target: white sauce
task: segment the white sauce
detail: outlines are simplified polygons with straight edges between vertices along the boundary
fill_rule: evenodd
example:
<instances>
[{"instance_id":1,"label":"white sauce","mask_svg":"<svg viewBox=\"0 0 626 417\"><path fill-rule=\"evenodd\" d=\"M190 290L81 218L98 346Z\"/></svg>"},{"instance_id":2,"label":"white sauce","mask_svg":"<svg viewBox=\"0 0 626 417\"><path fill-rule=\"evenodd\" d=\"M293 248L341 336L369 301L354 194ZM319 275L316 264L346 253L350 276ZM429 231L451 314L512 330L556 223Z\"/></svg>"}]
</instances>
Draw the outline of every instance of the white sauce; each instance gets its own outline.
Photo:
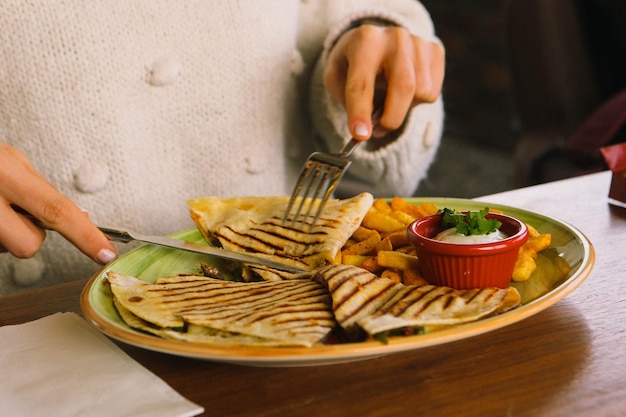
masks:
<instances>
[{"instance_id":1,"label":"white sauce","mask_svg":"<svg viewBox=\"0 0 626 417\"><path fill-rule=\"evenodd\" d=\"M456 228L451 228L443 231L436 235L434 239L445 242L459 244L473 244L490 243L505 239L508 236L499 230L485 235L464 235L456 232Z\"/></svg>"}]
</instances>

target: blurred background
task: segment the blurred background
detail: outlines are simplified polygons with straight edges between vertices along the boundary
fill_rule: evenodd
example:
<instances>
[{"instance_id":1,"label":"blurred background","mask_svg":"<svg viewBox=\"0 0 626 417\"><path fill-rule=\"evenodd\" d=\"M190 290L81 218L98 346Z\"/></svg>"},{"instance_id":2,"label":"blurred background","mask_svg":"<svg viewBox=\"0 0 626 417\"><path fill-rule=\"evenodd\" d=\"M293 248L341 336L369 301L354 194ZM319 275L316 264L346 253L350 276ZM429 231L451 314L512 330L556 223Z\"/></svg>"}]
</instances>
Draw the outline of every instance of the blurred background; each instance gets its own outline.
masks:
<instances>
[{"instance_id":1,"label":"blurred background","mask_svg":"<svg viewBox=\"0 0 626 417\"><path fill-rule=\"evenodd\" d=\"M586 118L598 107L626 87L626 0L421 0L431 14L439 37L446 46L447 66L443 92L446 115L445 130L438 156L428 175L416 192L415 196L440 196L470 198L575 175L605 169L598 152L572 162L569 153L561 151ZM591 146L626 141L623 130L591 135Z\"/></svg>"},{"instance_id":2,"label":"blurred background","mask_svg":"<svg viewBox=\"0 0 626 417\"><path fill-rule=\"evenodd\" d=\"M438 35L446 47L447 65L443 92L446 115L444 135L437 159L417 191L417 196L438 196L470 198L514 188L513 157L517 133L506 44L505 9L506 0L422 0L433 18Z\"/></svg>"}]
</instances>

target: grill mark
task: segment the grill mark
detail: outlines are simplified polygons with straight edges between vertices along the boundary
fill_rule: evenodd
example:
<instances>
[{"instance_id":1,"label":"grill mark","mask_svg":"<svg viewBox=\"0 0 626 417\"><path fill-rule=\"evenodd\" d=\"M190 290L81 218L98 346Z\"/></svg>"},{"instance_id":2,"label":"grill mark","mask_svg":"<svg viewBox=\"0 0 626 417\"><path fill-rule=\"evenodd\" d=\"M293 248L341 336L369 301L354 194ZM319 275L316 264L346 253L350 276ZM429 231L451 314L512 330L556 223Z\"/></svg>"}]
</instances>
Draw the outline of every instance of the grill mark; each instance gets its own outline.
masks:
<instances>
[{"instance_id":1,"label":"grill mark","mask_svg":"<svg viewBox=\"0 0 626 417\"><path fill-rule=\"evenodd\" d=\"M210 301L212 302L214 298L226 298L237 299L242 293L249 297L250 291L243 288L221 287L208 287L201 290L195 289L197 290L191 292L183 291L170 291L159 293L157 293L164 304L175 303L194 300L201 299L207 302ZM271 293L271 288L255 288L254 294L258 295Z\"/></svg>"},{"instance_id":2,"label":"grill mark","mask_svg":"<svg viewBox=\"0 0 626 417\"><path fill-rule=\"evenodd\" d=\"M208 304L227 301L232 302L233 298L239 304L263 296L259 299L273 298L288 296L293 298L299 295L311 293L318 294L324 294L323 286L313 282L297 282L293 281L275 281L273 286L264 282L257 285L249 284L245 284L235 287L225 287L221 285L215 286L207 286L202 292L195 288L191 295L184 291L176 292L175 299L171 299L172 295L165 292L153 292L152 295L161 299L167 298L166 302L173 303L187 301L191 299L200 298L205 299Z\"/></svg>"},{"instance_id":3,"label":"grill mark","mask_svg":"<svg viewBox=\"0 0 626 417\"><path fill-rule=\"evenodd\" d=\"M421 313L426 311L437 301L443 296L447 296L449 292L447 289L443 294L439 294L425 301L418 311L417 314L414 313L415 316ZM424 296L422 299L428 294L432 294L430 293L436 292L442 289L441 287L434 287L431 289L426 293L425 292Z\"/></svg>"},{"instance_id":4,"label":"grill mark","mask_svg":"<svg viewBox=\"0 0 626 417\"><path fill-rule=\"evenodd\" d=\"M266 310L271 307L277 310L276 302L276 298L273 298L266 301L262 300L254 300L253 305L249 306L247 311L241 309L237 306L230 303L227 305L223 305L221 300L219 304L212 305L208 308L202 308L184 309L180 311L184 314L193 313L213 314L216 318L229 319L236 317L245 317L250 315L248 311L251 309L258 310ZM300 301L300 305L292 298L289 299L287 304L281 304L280 307L285 308L289 307L293 308L297 311L299 306L303 309L307 307L301 307L321 302L319 301L326 301L322 294L317 293L315 294L310 294L302 301Z\"/></svg>"},{"instance_id":5,"label":"grill mark","mask_svg":"<svg viewBox=\"0 0 626 417\"><path fill-rule=\"evenodd\" d=\"M304 234L307 235L328 235L327 231L322 229L335 229L339 225L343 223L342 219L325 217L322 214L316 221L316 230ZM268 219L267 223L285 230L288 230L293 232L302 233L301 224L308 226L310 226L314 217L310 215L305 219L304 215L300 214L297 221L298 226L291 227L282 224L282 217L274 216ZM293 222L294 218L292 212L290 215L286 217L286 224Z\"/></svg>"},{"instance_id":6,"label":"grill mark","mask_svg":"<svg viewBox=\"0 0 626 417\"><path fill-rule=\"evenodd\" d=\"M243 325L247 325L257 323L261 324L267 322L273 326L278 327L296 323L299 326L319 326L318 321L325 321L332 322L332 314L325 305L319 304L310 304L297 309L291 308L277 308L272 311L266 311L249 314L241 314L238 319L232 321ZM202 311L198 311L182 315L191 322L194 317L204 322L212 322L225 319L218 317L209 316Z\"/></svg>"},{"instance_id":7,"label":"grill mark","mask_svg":"<svg viewBox=\"0 0 626 417\"><path fill-rule=\"evenodd\" d=\"M343 270L338 274L327 280L329 292L333 295L333 303L336 309L340 309L342 305L348 302L359 290L359 286L354 286L350 287L352 279L362 274L349 273L345 274ZM340 298L339 294L344 294ZM344 287L348 287L347 291Z\"/></svg>"},{"instance_id":8,"label":"grill mark","mask_svg":"<svg viewBox=\"0 0 626 417\"><path fill-rule=\"evenodd\" d=\"M373 304L380 295L381 294L377 294L373 297L369 298L364 303L357 304L357 308L348 313L348 312L342 314L341 323L345 323L350 321L353 318L357 316L368 307Z\"/></svg>"},{"instance_id":9,"label":"grill mark","mask_svg":"<svg viewBox=\"0 0 626 417\"><path fill-rule=\"evenodd\" d=\"M290 286L287 288L271 287L263 288L262 291L255 290L253 294L249 289L243 288L239 288L232 291L222 288L217 291L213 291L194 297L189 297L176 301L190 306L181 311L188 311L199 308L199 306L208 305L216 309L218 305L223 309L225 308L236 309L245 304L249 304L253 302L255 308L260 308L275 303L277 299L286 297L292 300L294 297L309 294L309 296L318 296L323 295L323 289L319 287L312 287L308 285L299 287L294 287ZM199 302L189 305L191 299ZM222 304L229 304L226 307Z\"/></svg>"},{"instance_id":10,"label":"grill mark","mask_svg":"<svg viewBox=\"0 0 626 417\"><path fill-rule=\"evenodd\" d=\"M230 249L238 252L247 253L269 255L275 258L283 259L292 263L296 263L301 266L308 267L308 265L305 261L305 259L296 255L291 255L284 252L280 246L270 244L254 238L248 235L242 234L238 234L238 236L254 240L260 244L258 247L253 245L246 245L239 241L234 240L221 234L219 238L228 243ZM319 255L322 251L316 251L306 255L309 257ZM310 245L305 243L304 245Z\"/></svg>"},{"instance_id":11,"label":"grill mark","mask_svg":"<svg viewBox=\"0 0 626 417\"><path fill-rule=\"evenodd\" d=\"M291 324L297 326L318 326L317 320L330 320L332 315L325 306L311 304L303 308L278 308L271 312L264 312L247 316L246 324L269 322L274 326L280 327Z\"/></svg>"},{"instance_id":12,"label":"grill mark","mask_svg":"<svg viewBox=\"0 0 626 417\"><path fill-rule=\"evenodd\" d=\"M275 329L278 333L288 333L302 336L307 334L321 337L327 333L329 327L334 326L335 322L327 303L318 303L309 303L298 308L292 305L281 308L276 308L271 312L248 315L244 315L243 320L238 320L239 326L243 328L255 323L268 325ZM202 320L194 320L198 324L203 324L215 327L214 318L210 318L202 317ZM198 316L202 312L198 312L193 314L185 315L185 320L193 323L194 316Z\"/></svg>"},{"instance_id":13,"label":"grill mark","mask_svg":"<svg viewBox=\"0 0 626 417\"><path fill-rule=\"evenodd\" d=\"M446 296L448 300L444 301L444 310L449 307L454 298L449 295L454 290L430 286L422 286L418 287L405 287L404 291L401 291L397 293L374 314L379 315L390 314L399 317L410 311L410 317L417 317L428 310L431 306ZM440 294L436 294L432 297L432 293L440 292ZM432 298L426 299L429 295Z\"/></svg>"},{"instance_id":14,"label":"grill mark","mask_svg":"<svg viewBox=\"0 0 626 417\"><path fill-rule=\"evenodd\" d=\"M381 282L377 276L359 268L353 268L349 266L334 266L329 269L335 273L331 276L326 278L329 290L333 298L333 307L336 313L349 304L350 301L363 291L367 291L367 287ZM385 285L377 291L370 293L364 301L355 303L355 307L350 311L342 312L340 322L344 324L364 311L376 301L392 287L397 285L391 281L384 281ZM351 285L353 286L348 288L347 292L344 287ZM365 279L358 280L359 277L364 277Z\"/></svg>"},{"instance_id":15,"label":"grill mark","mask_svg":"<svg viewBox=\"0 0 626 417\"><path fill-rule=\"evenodd\" d=\"M355 268L351 268L346 265L339 265L335 266L328 268L321 272L322 276L326 271L333 271L334 273L331 277L323 276L322 280L325 284L331 293L337 291L344 285L350 281L351 279L355 279L361 275L369 277L365 270Z\"/></svg>"},{"instance_id":16,"label":"grill mark","mask_svg":"<svg viewBox=\"0 0 626 417\"><path fill-rule=\"evenodd\" d=\"M322 244L328 233L321 233L313 234L291 229L291 233L287 233L286 227L270 225L263 223L250 228L247 232L243 233L228 226L224 226L222 231L218 231L216 235L232 244L241 246L249 250L262 251L259 247L249 244L245 246L235 238L239 238L248 239L256 243L262 248L267 248L264 250L281 251L290 244L304 246L317 245ZM272 227L272 231L267 229L268 225ZM227 234L226 231L231 233L232 237ZM312 235L316 238L311 239Z\"/></svg>"},{"instance_id":17,"label":"grill mark","mask_svg":"<svg viewBox=\"0 0 626 417\"><path fill-rule=\"evenodd\" d=\"M240 246L247 249L249 251L260 251L266 253L269 249L273 254L273 252L283 250L281 249L285 246L280 244L270 242L259 238L248 233L242 233L236 230L229 226L224 226L224 229L229 231L233 234L232 238L221 231L217 234L220 238L225 240L232 244ZM237 237L248 239L258 243L262 247L267 249L263 250L259 250L259 248L249 244L245 246L241 245L241 242L233 240Z\"/></svg>"},{"instance_id":18,"label":"grill mark","mask_svg":"<svg viewBox=\"0 0 626 417\"><path fill-rule=\"evenodd\" d=\"M257 224L249 230L280 239L305 245L312 244L318 244L322 243L328 234L326 231L319 231L310 233L301 230L301 226L293 227L284 226L284 225L271 222L267 222L265 223ZM296 235L293 239L289 235Z\"/></svg>"},{"instance_id":19,"label":"grill mark","mask_svg":"<svg viewBox=\"0 0 626 417\"><path fill-rule=\"evenodd\" d=\"M150 291L151 297L159 298L162 303L174 306L178 303L184 303L191 308L196 308L200 305L227 301L235 305L244 303L261 295L265 295L260 299L270 299L287 295L293 297L298 294L304 294L310 292L314 292L319 295L324 293L323 287L317 283L308 281L304 282L290 281L264 282L254 285L243 283L239 285L232 283L228 284L209 280L203 281L203 285L190 287L180 287L173 283L169 287L164 287Z\"/></svg>"},{"instance_id":20,"label":"grill mark","mask_svg":"<svg viewBox=\"0 0 626 417\"><path fill-rule=\"evenodd\" d=\"M395 295L376 312L378 314L385 314L393 311L393 313L399 315L404 314L404 312L421 301L425 297L427 293L420 290L420 287L412 287L406 292L399 292Z\"/></svg>"},{"instance_id":21,"label":"grill mark","mask_svg":"<svg viewBox=\"0 0 626 417\"><path fill-rule=\"evenodd\" d=\"M484 299L485 302L489 302L492 298L494 298L496 293L492 291L491 292L487 292L487 294L485 298ZM485 292L483 289L481 292Z\"/></svg>"},{"instance_id":22,"label":"grill mark","mask_svg":"<svg viewBox=\"0 0 626 417\"><path fill-rule=\"evenodd\" d=\"M476 290L469 290L474 292L471 297L465 298L469 301L467 302L471 302L478 297L481 296L484 290L480 289Z\"/></svg>"}]
</instances>

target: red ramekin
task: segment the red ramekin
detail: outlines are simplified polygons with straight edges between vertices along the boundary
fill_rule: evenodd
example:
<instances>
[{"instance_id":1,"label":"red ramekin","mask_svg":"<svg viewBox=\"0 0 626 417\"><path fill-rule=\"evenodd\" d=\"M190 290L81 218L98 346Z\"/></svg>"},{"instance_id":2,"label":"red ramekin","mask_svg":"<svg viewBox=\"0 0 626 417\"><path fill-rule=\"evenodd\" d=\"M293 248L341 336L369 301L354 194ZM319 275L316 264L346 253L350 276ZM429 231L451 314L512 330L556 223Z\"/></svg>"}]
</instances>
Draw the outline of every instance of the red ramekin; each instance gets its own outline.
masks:
<instances>
[{"instance_id":1,"label":"red ramekin","mask_svg":"<svg viewBox=\"0 0 626 417\"><path fill-rule=\"evenodd\" d=\"M509 287L510 282L520 247L528 240L528 229L525 223L512 217L496 213L488 213L485 218L499 220L502 224L500 231L509 236L505 239L490 243L466 244L444 242L433 239L437 234L445 229L442 226L442 214L431 215L415 221L408 226L407 231L408 239L416 249L422 275L431 285L445 286L457 289L467 289L493 287L505 288Z\"/></svg>"}]
</instances>

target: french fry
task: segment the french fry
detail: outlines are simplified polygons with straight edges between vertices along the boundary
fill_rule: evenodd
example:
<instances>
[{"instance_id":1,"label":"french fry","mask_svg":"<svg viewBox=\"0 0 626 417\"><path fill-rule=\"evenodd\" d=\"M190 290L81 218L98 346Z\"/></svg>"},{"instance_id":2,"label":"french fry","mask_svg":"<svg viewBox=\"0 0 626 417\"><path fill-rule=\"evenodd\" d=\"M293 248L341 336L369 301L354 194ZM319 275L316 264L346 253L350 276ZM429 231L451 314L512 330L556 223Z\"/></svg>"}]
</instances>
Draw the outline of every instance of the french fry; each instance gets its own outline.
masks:
<instances>
[{"instance_id":1,"label":"french fry","mask_svg":"<svg viewBox=\"0 0 626 417\"><path fill-rule=\"evenodd\" d=\"M418 205L413 204L409 203L405 200L399 197L394 197L391 202L390 206L393 211L399 211L404 212L411 215L416 218L421 215Z\"/></svg>"},{"instance_id":2,"label":"french fry","mask_svg":"<svg viewBox=\"0 0 626 417\"><path fill-rule=\"evenodd\" d=\"M371 210L363 217L362 225L367 228L376 230L382 233L387 233L397 231L405 228L406 226L400 221L396 219L387 213L383 213L377 210Z\"/></svg>"},{"instance_id":3,"label":"french fry","mask_svg":"<svg viewBox=\"0 0 626 417\"><path fill-rule=\"evenodd\" d=\"M414 285L419 286L424 285L428 285L428 283L425 279L417 269L406 269L402 271L402 283L405 285Z\"/></svg>"},{"instance_id":4,"label":"french fry","mask_svg":"<svg viewBox=\"0 0 626 417\"><path fill-rule=\"evenodd\" d=\"M372 257L372 258L364 260L359 266L364 269L375 274L377 274L381 272L384 268L379 263L378 265L377 259L376 257Z\"/></svg>"},{"instance_id":5,"label":"french fry","mask_svg":"<svg viewBox=\"0 0 626 417\"><path fill-rule=\"evenodd\" d=\"M391 213L392 209L385 199L376 199L373 204L372 207L377 210L383 213Z\"/></svg>"},{"instance_id":6,"label":"french fry","mask_svg":"<svg viewBox=\"0 0 626 417\"><path fill-rule=\"evenodd\" d=\"M358 241L352 238L349 238L344 245L342 249L344 249L353 245L357 243L358 243Z\"/></svg>"},{"instance_id":7,"label":"french fry","mask_svg":"<svg viewBox=\"0 0 626 417\"><path fill-rule=\"evenodd\" d=\"M551 242L551 235L547 234L539 234L538 236L529 238L527 242L525 243L524 248L527 250L531 250L535 252L539 252L546 249L550 246Z\"/></svg>"},{"instance_id":8,"label":"french fry","mask_svg":"<svg viewBox=\"0 0 626 417\"><path fill-rule=\"evenodd\" d=\"M417 219L430 215L437 213L438 209L434 204L428 203L412 204L403 199L399 197L394 197L391 202L390 205L393 211L400 211L408 214Z\"/></svg>"},{"instance_id":9,"label":"french fry","mask_svg":"<svg viewBox=\"0 0 626 417\"><path fill-rule=\"evenodd\" d=\"M512 276L512 280L515 282L522 282L528 280L537 267L535 259L531 255L527 253L520 253L516 261Z\"/></svg>"},{"instance_id":10,"label":"french fry","mask_svg":"<svg viewBox=\"0 0 626 417\"><path fill-rule=\"evenodd\" d=\"M377 260L380 265L387 268L392 268L400 270L411 269L418 267L418 257L402 253L395 251L382 251L377 253Z\"/></svg>"},{"instance_id":11,"label":"french fry","mask_svg":"<svg viewBox=\"0 0 626 417\"><path fill-rule=\"evenodd\" d=\"M528 280L537 267L536 260L539 252L548 248L551 243L551 235L547 234L541 234L538 230L531 226L527 225L529 232L529 238L519 251L518 256L511 279L515 282L522 282Z\"/></svg>"},{"instance_id":12,"label":"french fry","mask_svg":"<svg viewBox=\"0 0 626 417\"><path fill-rule=\"evenodd\" d=\"M372 255L342 255L342 259L341 262L342 264L358 266L362 265L365 261L370 260L374 258Z\"/></svg>"},{"instance_id":13,"label":"french fry","mask_svg":"<svg viewBox=\"0 0 626 417\"><path fill-rule=\"evenodd\" d=\"M396 248L406 246L410 244L405 230L403 228L402 230L393 232L385 236L384 239L389 239L391 243L393 248Z\"/></svg>"},{"instance_id":14,"label":"french fry","mask_svg":"<svg viewBox=\"0 0 626 417\"><path fill-rule=\"evenodd\" d=\"M526 224L529 232L529 238L532 239L538 237L540 234L540 232L534 227L529 224Z\"/></svg>"},{"instance_id":15,"label":"french fry","mask_svg":"<svg viewBox=\"0 0 626 417\"><path fill-rule=\"evenodd\" d=\"M404 246L398 247L394 250L397 251L399 253L401 253L409 255L417 256L416 253L416 248L411 245L406 245Z\"/></svg>"},{"instance_id":16,"label":"french fry","mask_svg":"<svg viewBox=\"0 0 626 417\"><path fill-rule=\"evenodd\" d=\"M394 282L398 283L402 283L402 277L400 273L391 269L384 269L381 274L381 278L386 278L391 280Z\"/></svg>"},{"instance_id":17,"label":"french fry","mask_svg":"<svg viewBox=\"0 0 626 417\"><path fill-rule=\"evenodd\" d=\"M417 219L416 218L416 217L402 211L393 211L391 214L393 217L401 222L406 226L407 226Z\"/></svg>"},{"instance_id":18,"label":"french fry","mask_svg":"<svg viewBox=\"0 0 626 417\"><path fill-rule=\"evenodd\" d=\"M355 241L359 242L365 240L369 238L373 235L379 235L379 232L375 230L361 226L353 233L351 239L357 240Z\"/></svg>"},{"instance_id":19,"label":"french fry","mask_svg":"<svg viewBox=\"0 0 626 417\"><path fill-rule=\"evenodd\" d=\"M366 255L372 252L381 239L380 235L377 233L370 236L370 237L342 250L342 256L351 255Z\"/></svg>"},{"instance_id":20,"label":"french fry","mask_svg":"<svg viewBox=\"0 0 626 417\"><path fill-rule=\"evenodd\" d=\"M419 206L420 210L423 214L423 217L436 214L439 210L438 207L431 203L424 202L426 203L421 203Z\"/></svg>"},{"instance_id":21,"label":"french fry","mask_svg":"<svg viewBox=\"0 0 626 417\"><path fill-rule=\"evenodd\" d=\"M391 240L387 237L385 237L377 244L375 248L375 252L377 253L381 251L391 251L394 249Z\"/></svg>"}]
</instances>

